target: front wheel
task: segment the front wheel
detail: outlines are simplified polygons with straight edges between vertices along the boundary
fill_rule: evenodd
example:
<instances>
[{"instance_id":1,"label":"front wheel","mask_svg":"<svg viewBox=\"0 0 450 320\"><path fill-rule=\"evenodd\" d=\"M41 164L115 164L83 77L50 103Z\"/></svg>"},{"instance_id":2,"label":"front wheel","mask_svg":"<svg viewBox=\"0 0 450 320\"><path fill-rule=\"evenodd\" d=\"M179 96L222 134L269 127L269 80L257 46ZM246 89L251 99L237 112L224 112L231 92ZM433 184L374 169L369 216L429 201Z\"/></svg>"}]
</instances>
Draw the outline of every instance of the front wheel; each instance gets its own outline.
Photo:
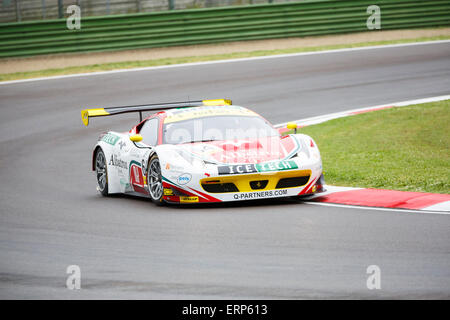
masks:
<instances>
[{"instance_id":1,"label":"front wheel","mask_svg":"<svg viewBox=\"0 0 450 320\"><path fill-rule=\"evenodd\" d=\"M99 148L96 153L95 160L95 167L97 182L97 188L100 193L104 196L108 196L108 184L107 167L106 158L103 151Z\"/></svg>"},{"instance_id":2,"label":"front wheel","mask_svg":"<svg viewBox=\"0 0 450 320\"><path fill-rule=\"evenodd\" d=\"M153 202L158 205L163 205L163 193L162 176L160 164L159 159L156 154L150 158L149 162L147 174L147 180L150 197Z\"/></svg>"}]
</instances>

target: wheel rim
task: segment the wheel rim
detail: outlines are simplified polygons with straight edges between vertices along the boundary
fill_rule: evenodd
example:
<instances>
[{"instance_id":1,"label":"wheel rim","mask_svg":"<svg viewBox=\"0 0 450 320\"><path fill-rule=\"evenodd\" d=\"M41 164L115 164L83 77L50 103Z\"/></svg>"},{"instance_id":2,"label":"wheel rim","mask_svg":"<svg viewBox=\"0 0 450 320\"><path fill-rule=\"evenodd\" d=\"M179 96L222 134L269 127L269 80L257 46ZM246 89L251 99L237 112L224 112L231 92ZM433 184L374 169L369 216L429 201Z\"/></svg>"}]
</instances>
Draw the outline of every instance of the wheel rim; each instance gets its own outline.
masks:
<instances>
[{"instance_id":1,"label":"wheel rim","mask_svg":"<svg viewBox=\"0 0 450 320\"><path fill-rule=\"evenodd\" d=\"M149 190L151 197L155 200L159 200L162 196L163 190L161 172L160 164L158 159L153 159L149 167L149 177L148 182Z\"/></svg>"},{"instance_id":2,"label":"wheel rim","mask_svg":"<svg viewBox=\"0 0 450 320\"><path fill-rule=\"evenodd\" d=\"M106 162L105 156L104 155L102 151L97 152L96 161L96 171L98 186L101 192L105 189L107 181Z\"/></svg>"}]
</instances>

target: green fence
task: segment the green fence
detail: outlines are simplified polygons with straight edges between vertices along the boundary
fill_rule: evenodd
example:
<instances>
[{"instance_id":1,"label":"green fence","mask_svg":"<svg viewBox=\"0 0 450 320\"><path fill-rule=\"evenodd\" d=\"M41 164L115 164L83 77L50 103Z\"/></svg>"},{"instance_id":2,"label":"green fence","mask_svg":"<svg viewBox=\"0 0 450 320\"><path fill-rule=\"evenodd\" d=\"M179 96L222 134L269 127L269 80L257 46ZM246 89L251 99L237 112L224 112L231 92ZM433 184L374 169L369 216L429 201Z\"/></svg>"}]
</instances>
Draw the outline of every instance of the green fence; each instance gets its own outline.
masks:
<instances>
[{"instance_id":1,"label":"green fence","mask_svg":"<svg viewBox=\"0 0 450 320\"><path fill-rule=\"evenodd\" d=\"M411 0L344 0L338 1L320 0L287 3L204 9L196 9L165 12L81 18L81 30L68 30L65 19L20 23L12 23L0 24L0 57L12 57L45 54L132 49L247 40L294 37L368 31L366 23L369 16L366 9L371 5L378 5L381 10L381 30L408 28L446 26L450 25L450 1L446 0L427 1Z\"/></svg>"}]
</instances>

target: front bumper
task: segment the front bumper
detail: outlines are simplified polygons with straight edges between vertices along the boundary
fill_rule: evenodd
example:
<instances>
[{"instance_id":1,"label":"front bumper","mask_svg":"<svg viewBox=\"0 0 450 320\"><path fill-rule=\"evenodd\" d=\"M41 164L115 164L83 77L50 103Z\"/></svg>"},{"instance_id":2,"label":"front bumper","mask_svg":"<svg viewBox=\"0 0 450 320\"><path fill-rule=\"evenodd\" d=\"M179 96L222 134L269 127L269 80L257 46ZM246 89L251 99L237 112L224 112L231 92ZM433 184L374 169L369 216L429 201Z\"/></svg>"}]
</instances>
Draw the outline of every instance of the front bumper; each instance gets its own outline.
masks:
<instances>
[{"instance_id":1,"label":"front bumper","mask_svg":"<svg viewBox=\"0 0 450 320\"><path fill-rule=\"evenodd\" d=\"M266 173L234 175L208 177L197 179L197 183L193 183L183 186L164 178L163 184L164 190L164 201L172 203L194 203L238 201L287 197L317 193L322 191L322 174L321 170L301 169L303 170L295 170Z\"/></svg>"}]
</instances>

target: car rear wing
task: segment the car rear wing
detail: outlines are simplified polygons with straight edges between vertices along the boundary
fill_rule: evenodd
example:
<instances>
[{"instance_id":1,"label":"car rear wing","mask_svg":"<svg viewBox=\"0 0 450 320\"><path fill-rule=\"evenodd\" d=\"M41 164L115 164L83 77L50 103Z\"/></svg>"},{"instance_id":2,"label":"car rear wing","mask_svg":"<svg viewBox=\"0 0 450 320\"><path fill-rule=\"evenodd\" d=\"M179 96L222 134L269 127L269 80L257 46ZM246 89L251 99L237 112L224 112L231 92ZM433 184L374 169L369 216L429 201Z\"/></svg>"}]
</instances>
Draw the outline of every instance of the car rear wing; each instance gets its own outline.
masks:
<instances>
[{"instance_id":1,"label":"car rear wing","mask_svg":"<svg viewBox=\"0 0 450 320\"><path fill-rule=\"evenodd\" d=\"M209 106L232 105L232 101L229 99L212 99L208 100L202 100L182 102L177 102L163 103L153 104L139 105L127 106L109 107L105 108L85 109L81 111L81 115L82 121L85 126L88 126L90 117L98 117L114 115L133 112L139 112L140 120L142 122L142 112L147 111L153 111L173 109L190 107Z\"/></svg>"}]
</instances>

